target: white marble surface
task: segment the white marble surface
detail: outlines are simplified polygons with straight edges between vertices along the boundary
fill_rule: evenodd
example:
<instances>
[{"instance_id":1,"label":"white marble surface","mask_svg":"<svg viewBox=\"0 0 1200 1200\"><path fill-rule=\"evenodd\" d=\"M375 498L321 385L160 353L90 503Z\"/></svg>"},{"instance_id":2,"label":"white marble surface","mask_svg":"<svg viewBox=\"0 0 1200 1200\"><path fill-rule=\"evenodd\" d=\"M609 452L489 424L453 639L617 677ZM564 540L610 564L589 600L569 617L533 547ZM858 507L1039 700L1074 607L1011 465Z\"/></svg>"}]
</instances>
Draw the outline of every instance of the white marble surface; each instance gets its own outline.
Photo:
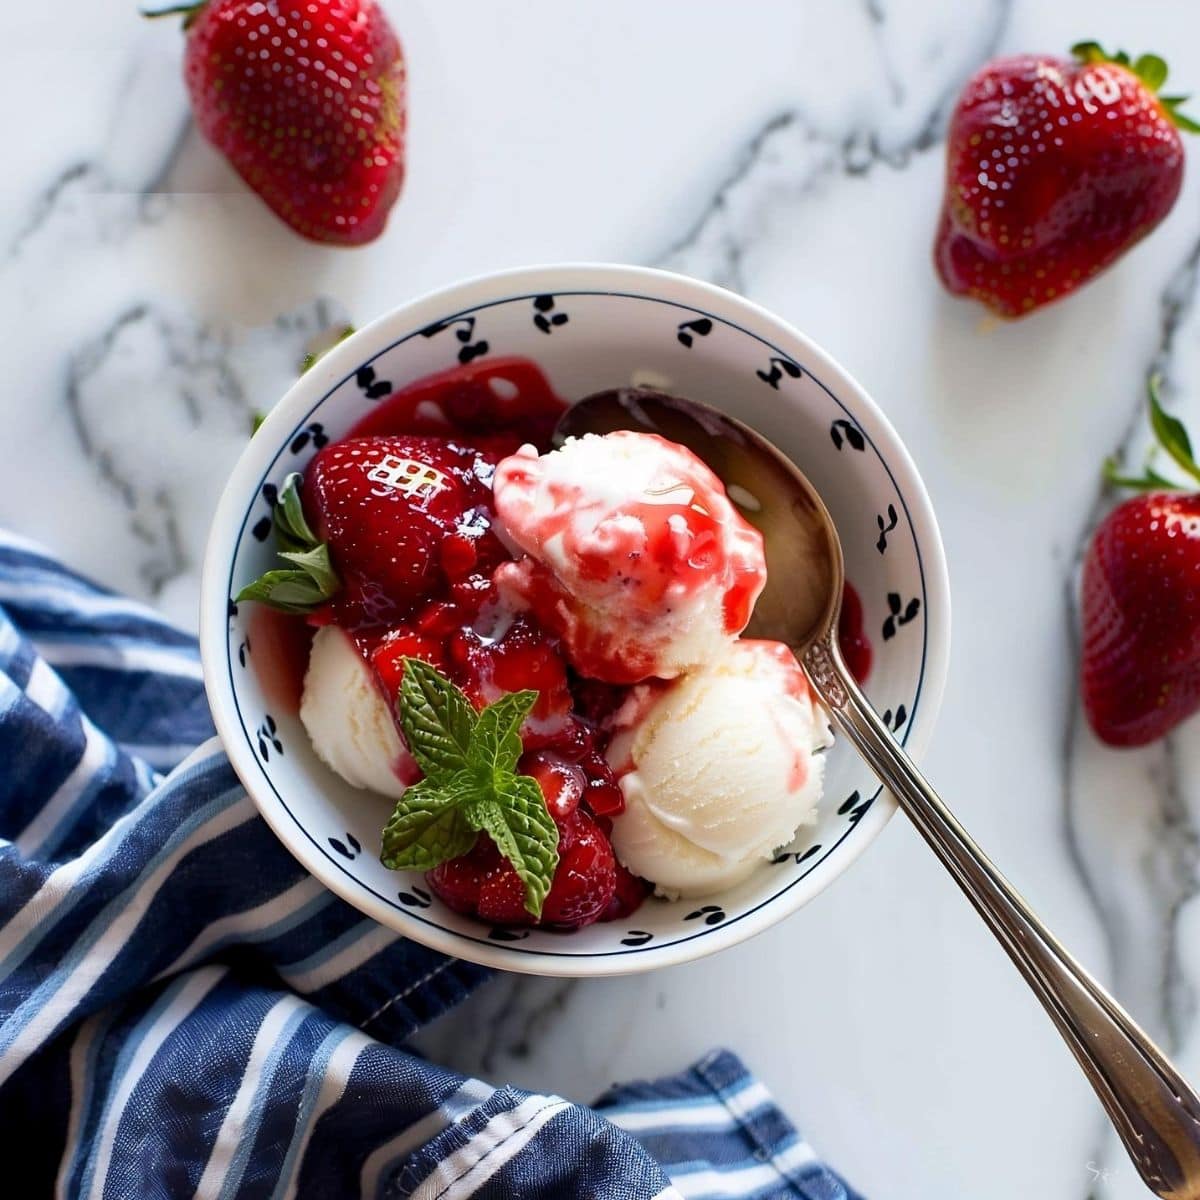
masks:
<instances>
[{"instance_id":1,"label":"white marble surface","mask_svg":"<svg viewBox=\"0 0 1200 1200\"><path fill-rule=\"evenodd\" d=\"M1180 1L988 0L749 0L614 0L606 4L387 1L409 53L412 80L410 181L384 240L360 252L310 247L276 223L189 125L178 69L182 42L171 23L140 23L129 0L66 0L7 12L0 110L9 114L0 195L0 321L7 334L0 405L0 522L45 541L85 569L192 622L207 517L251 420L284 390L310 333L348 317L359 322L420 291L468 274L537 260L608 259L665 265L728 284L782 313L840 358L890 414L923 471L943 525L955 599L955 643L943 717L926 766L970 827L1062 936L1198 1076L1200 726L1194 721L1163 746L1124 755L1100 749L1080 722L1074 687L1072 576L1083 538L1104 507L1097 466L1115 448L1141 449L1143 377L1153 363L1165 372L1169 402L1200 417L1199 172L1194 163L1176 211L1149 241L1081 295L1016 325L1000 326L940 292L929 263L947 106L964 77L993 50L1059 49L1084 36L1169 55L1175 79L1200 89L1200 16ZM870 1195L891 1200L1128 1197L1144 1195L1067 1052L998 949L915 836L899 818L848 877L785 925L716 959L642 978L575 984L501 980L425 1035L423 1045L464 1068L585 1099L614 1079L674 1070L717 1042L739 1051L825 1153Z\"/></svg>"}]
</instances>

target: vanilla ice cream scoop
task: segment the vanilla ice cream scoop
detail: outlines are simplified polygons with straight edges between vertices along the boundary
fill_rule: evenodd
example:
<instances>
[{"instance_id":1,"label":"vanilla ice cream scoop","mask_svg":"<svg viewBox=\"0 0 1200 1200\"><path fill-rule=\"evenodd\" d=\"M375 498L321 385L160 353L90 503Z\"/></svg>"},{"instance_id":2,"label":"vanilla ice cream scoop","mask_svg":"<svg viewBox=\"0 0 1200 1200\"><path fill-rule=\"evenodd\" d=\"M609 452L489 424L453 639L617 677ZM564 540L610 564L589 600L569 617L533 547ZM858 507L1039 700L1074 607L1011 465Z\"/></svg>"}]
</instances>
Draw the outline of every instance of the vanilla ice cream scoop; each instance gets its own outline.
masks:
<instances>
[{"instance_id":1,"label":"vanilla ice cream scoop","mask_svg":"<svg viewBox=\"0 0 1200 1200\"><path fill-rule=\"evenodd\" d=\"M348 635L336 626L325 626L317 631L311 648L299 714L319 758L350 784L397 800L420 773L397 728L387 702L373 674Z\"/></svg>"},{"instance_id":2,"label":"vanilla ice cream scoop","mask_svg":"<svg viewBox=\"0 0 1200 1200\"><path fill-rule=\"evenodd\" d=\"M833 743L827 714L812 698L805 675L788 647L776 642L739 640L709 665L650 692L642 702L629 704L628 726L614 735L607 753L626 800L626 812L614 819L612 843L619 860L630 870L654 882L662 894L696 896L733 886L793 837L799 827L814 820L822 789L824 762L819 752Z\"/></svg>"},{"instance_id":3,"label":"vanilla ice cream scoop","mask_svg":"<svg viewBox=\"0 0 1200 1200\"><path fill-rule=\"evenodd\" d=\"M688 449L653 434L619 431L568 439L560 449L541 455L529 445L499 463L494 480L495 507L505 536L529 557L497 568L496 579L502 593L533 610L541 622L560 637L568 659L583 675L615 683L630 683L651 677L674 678L720 654L746 625L767 577L762 537L733 507L719 478Z\"/></svg>"}]
</instances>

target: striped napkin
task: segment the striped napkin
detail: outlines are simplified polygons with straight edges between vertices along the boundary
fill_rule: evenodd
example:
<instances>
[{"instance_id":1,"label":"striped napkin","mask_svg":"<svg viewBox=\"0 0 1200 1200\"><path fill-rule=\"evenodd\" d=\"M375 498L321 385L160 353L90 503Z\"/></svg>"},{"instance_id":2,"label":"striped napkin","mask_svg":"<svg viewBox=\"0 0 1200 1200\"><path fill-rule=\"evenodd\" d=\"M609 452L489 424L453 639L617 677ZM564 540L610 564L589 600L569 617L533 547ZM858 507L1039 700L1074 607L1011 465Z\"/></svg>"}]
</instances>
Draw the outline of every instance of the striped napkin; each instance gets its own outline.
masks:
<instances>
[{"instance_id":1,"label":"striped napkin","mask_svg":"<svg viewBox=\"0 0 1200 1200\"><path fill-rule=\"evenodd\" d=\"M601 1199L800 1196L810 1200L853 1200L854 1193L820 1161L737 1058L720 1050L677 1077L614 1088L593 1107L462 1077L399 1048L409 1034L465 997L489 972L399 938L333 896L301 869L260 820L212 734L195 641L148 609L89 583L28 542L0 533L0 1115L7 1195L95 1198L321 1198L596 1197Z\"/></svg>"}]
</instances>

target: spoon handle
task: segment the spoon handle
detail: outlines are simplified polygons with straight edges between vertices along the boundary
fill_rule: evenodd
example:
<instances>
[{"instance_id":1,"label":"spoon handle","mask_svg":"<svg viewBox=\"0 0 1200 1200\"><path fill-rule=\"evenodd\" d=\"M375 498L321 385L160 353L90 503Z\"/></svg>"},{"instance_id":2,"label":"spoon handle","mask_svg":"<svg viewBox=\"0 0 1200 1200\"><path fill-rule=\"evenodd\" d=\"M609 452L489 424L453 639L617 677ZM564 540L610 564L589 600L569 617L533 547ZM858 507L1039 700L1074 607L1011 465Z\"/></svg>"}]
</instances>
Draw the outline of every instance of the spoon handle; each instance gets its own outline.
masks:
<instances>
[{"instance_id":1,"label":"spoon handle","mask_svg":"<svg viewBox=\"0 0 1200 1200\"><path fill-rule=\"evenodd\" d=\"M1083 1068L1145 1183L1156 1195L1173 1200L1200 1200L1200 1099L1116 1000L1063 948L971 838L903 750L853 680L833 636L825 635L809 646L802 661L816 693L829 709L835 724L892 793L1024 975Z\"/></svg>"}]
</instances>

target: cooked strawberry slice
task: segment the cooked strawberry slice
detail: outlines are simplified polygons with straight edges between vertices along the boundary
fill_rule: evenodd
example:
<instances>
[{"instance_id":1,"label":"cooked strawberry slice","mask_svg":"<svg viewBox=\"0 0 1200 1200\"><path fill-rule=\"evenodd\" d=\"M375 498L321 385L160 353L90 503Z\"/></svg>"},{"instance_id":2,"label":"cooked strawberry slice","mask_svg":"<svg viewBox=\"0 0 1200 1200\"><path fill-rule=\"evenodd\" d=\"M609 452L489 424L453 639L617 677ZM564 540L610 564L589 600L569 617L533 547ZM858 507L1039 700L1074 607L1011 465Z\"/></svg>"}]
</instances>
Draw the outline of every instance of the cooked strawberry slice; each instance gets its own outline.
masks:
<instances>
[{"instance_id":1,"label":"cooked strawberry slice","mask_svg":"<svg viewBox=\"0 0 1200 1200\"><path fill-rule=\"evenodd\" d=\"M560 860L552 885L543 905L542 924L564 928L577 928L595 921L602 915L612 899L616 886L616 862L609 840L595 823L578 809L563 825L559 850Z\"/></svg>"},{"instance_id":2,"label":"cooked strawberry slice","mask_svg":"<svg viewBox=\"0 0 1200 1200\"><path fill-rule=\"evenodd\" d=\"M571 725L572 700L565 664L553 640L527 616L504 617L495 631L473 627L463 629L452 638L449 648L452 677L479 708L506 693L529 689L539 692L538 699L522 731L526 749L534 749L553 744L567 732Z\"/></svg>"},{"instance_id":3,"label":"cooked strawberry slice","mask_svg":"<svg viewBox=\"0 0 1200 1200\"><path fill-rule=\"evenodd\" d=\"M519 764L520 772L531 776L537 781L542 791L547 808L557 824L561 827L577 809L584 794L587 778L580 767L556 754L548 752L525 753Z\"/></svg>"},{"instance_id":4,"label":"cooked strawberry slice","mask_svg":"<svg viewBox=\"0 0 1200 1200\"><path fill-rule=\"evenodd\" d=\"M618 861L616 865L616 884L612 898L599 920L605 922L623 919L637 910L652 890L652 885L632 873Z\"/></svg>"},{"instance_id":5,"label":"cooked strawberry slice","mask_svg":"<svg viewBox=\"0 0 1200 1200\"><path fill-rule=\"evenodd\" d=\"M485 572L508 556L491 530L491 466L475 451L439 437L398 436L351 439L326 446L314 457L305 474L304 507L319 536L326 541L346 588L337 601L340 623L349 626L385 623L402 617L445 584L462 578L473 568Z\"/></svg>"}]
</instances>

